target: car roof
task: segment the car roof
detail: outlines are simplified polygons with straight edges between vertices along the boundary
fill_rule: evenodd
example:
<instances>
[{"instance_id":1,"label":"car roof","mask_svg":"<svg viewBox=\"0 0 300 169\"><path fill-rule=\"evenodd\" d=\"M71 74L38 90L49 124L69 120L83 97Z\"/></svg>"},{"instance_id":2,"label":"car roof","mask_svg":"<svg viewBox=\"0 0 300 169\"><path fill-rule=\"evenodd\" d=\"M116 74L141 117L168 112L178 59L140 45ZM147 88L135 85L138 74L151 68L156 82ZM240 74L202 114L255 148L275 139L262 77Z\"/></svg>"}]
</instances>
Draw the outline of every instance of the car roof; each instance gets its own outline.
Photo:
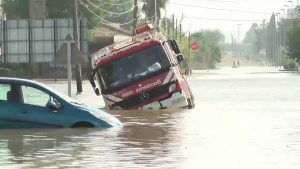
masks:
<instances>
[{"instance_id":1,"label":"car roof","mask_svg":"<svg viewBox=\"0 0 300 169\"><path fill-rule=\"evenodd\" d=\"M19 84L32 86L40 89L44 88L45 89L61 98L67 101L69 101L76 102L73 99L58 91L42 83L32 80L24 79L20 78L6 77L0 77L0 84L1 82L6 83L14 83Z\"/></svg>"},{"instance_id":2,"label":"car roof","mask_svg":"<svg viewBox=\"0 0 300 169\"><path fill-rule=\"evenodd\" d=\"M19 78L7 77L0 77L0 82L11 83L24 84L28 84L41 86L45 87L43 86L46 86L41 83L31 80Z\"/></svg>"}]
</instances>

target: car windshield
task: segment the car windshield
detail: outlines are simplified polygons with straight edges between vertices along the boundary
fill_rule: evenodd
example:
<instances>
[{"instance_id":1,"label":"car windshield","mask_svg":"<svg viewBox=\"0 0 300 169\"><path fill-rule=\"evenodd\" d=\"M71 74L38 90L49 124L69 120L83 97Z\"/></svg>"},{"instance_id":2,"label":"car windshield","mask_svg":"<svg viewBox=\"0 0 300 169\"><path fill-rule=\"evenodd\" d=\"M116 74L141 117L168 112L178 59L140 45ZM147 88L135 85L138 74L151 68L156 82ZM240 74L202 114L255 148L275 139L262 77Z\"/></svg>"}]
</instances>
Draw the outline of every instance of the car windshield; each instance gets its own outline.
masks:
<instances>
[{"instance_id":1,"label":"car windshield","mask_svg":"<svg viewBox=\"0 0 300 169\"><path fill-rule=\"evenodd\" d=\"M107 90L119 88L126 85L139 81L142 79L147 78L170 67L170 63L161 45L156 45L138 52L134 53L116 61L108 64L97 69L99 76L100 83L104 91Z\"/></svg>"}]
</instances>

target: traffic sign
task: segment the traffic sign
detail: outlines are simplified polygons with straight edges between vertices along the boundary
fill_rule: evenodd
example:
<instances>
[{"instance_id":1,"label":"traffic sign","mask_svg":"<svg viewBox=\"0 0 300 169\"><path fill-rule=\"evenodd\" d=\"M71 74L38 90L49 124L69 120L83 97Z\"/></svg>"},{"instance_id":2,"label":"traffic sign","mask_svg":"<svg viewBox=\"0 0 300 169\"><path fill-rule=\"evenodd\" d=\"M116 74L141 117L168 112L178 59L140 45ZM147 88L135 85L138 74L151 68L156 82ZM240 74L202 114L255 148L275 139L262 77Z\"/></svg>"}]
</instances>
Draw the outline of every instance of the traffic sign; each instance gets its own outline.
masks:
<instances>
[{"instance_id":1,"label":"traffic sign","mask_svg":"<svg viewBox=\"0 0 300 169\"><path fill-rule=\"evenodd\" d=\"M70 34L69 33L60 47L55 58L55 63L60 64L67 64L67 44L70 43L71 45L71 64L81 64L86 63L85 59L75 42Z\"/></svg>"},{"instance_id":2,"label":"traffic sign","mask_svg":"<svg viewBox=\"0 0 300 169\"><path fill-rule=\"evenodd\" d=\"M196 51L200 49L200 47L198 43L197 42L193 42L192 41L191 46L192 51Z\"/></svg>"}]
</instances>

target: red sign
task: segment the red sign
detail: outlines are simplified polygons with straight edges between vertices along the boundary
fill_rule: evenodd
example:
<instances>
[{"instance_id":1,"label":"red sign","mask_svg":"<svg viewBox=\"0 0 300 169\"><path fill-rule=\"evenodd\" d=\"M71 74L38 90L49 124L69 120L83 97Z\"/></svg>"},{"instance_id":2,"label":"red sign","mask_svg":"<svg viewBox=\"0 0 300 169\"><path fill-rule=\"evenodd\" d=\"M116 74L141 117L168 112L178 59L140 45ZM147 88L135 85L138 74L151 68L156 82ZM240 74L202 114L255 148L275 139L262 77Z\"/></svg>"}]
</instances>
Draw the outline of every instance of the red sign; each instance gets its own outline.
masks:
<instances>
[{"instance_id":1,"label":"red sign","mask_svg":"<svg viewBox=\"0 0 300 169\"><path fill-rule=\"evenodd\" d=\"M199 46L197 42L193 42L192 41L191 46L192 51L196 51L199 50L200 47Z\"/></svg>"}]
</instances>

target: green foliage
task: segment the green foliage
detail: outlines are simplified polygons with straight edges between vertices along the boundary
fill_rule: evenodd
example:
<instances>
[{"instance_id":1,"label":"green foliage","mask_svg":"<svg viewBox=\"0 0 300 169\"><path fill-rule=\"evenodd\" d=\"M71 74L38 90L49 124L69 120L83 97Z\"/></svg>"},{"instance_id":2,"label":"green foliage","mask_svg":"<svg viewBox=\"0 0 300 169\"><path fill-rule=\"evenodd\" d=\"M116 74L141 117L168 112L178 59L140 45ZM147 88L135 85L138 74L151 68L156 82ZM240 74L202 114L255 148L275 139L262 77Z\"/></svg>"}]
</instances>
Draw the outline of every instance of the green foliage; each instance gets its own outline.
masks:
<instances>
[{"instance_id":1,"label":"green foliage","mask_svg":"<svg viewBox=\"0 0 300 169\"><path fill-rule=\"evenodd\" d=\"M202 30L202 31L194 33L191 35L191 39L199 44L200 48L198 51L194 52L194 67L205 69L210 68L215 68L216 63L221 61L221 53L220 42L224 42L224 35L218 30Z\"/></svg>"},{"instance_id":2,"label":"green foliage","mask_svg":"<svg viewBox=\"0 0 300 169\"><path fill-rule=\"evenodd\" d=\"M247 32L243 41L243 43L248 43L252 44L254 53L257 54L258 54L261 47L260 40L259 40L261 32L257 23L253 23L249 30Z\"/></svg>"},{"instance_id":3,"label":"green foliage","mask_svg":"<svg viewBox=\"0 0 300 169\"><path fill-rule=\"evenodd\" d=\"M300 41L300 28L299 26L295 26L291 28L288 32L288 53L289 57L293 59L299 64L300 64L300 45L299 47Z\"/></svg>"},{"instance_id":4,"label":"green foliage","mask_svg":"<svg viewBox=\"0 0 300 169\"><path fill-rule=\"evenodd\" d=\"M69 0L48 0L46 6L47 4L48 13L48 17L51 18L60 18L71 17L72 15L72 11L70 11L72 4L73 1Z\"/></svg>"},{"instance_id":5,"label":"green foliage","mask_svg":"<svg viewBox=\"0 0 300 169\"><path fill-rule=\"evenodd\" d=\"M80 0L82 1L78 1L78 6L79 10L78 13L79 13L81 17L86 17L89 21L89 27L97 26L104 21L100 19L105 17L103 16L105 15L109 15L108 13L104 13L100 8L104 9L109 11L111 7L112 6L110 1L106 1L106 3L102 2L98 0ZM28 19L29 17L29 3L28 5L29 0L2 0L1 6L3 9L8 19ZM73 4L74 0L47 0L46 3L48 18L71 18L72 16ZM91 11L95 13L94 15ZM89 9L91 10L90 12Z\"/></svg>"},{"instance_id":6,"label":"green foliage","mask_svg":"<svg viewBox=\"0 0 300 169\"><path fill-rule=\"evenodd\" d=\"M30 0L2 0L1 6L3 9L3 11L6 15L7 19L24 19L29 17L28 2Z\"/></svg>"},{"instance_id":7,"label":"green foliage","mask_svg":"<svg viewBox=\"0 0 300 169\"><path fill-rule=\"evenodd\" d=\"M129 22L138 16L141 16L141 14L132 15L132 12L128 12L127 14L118 15L104 11L111 11L116 13L125 11L130 10L134 2L130 3L125 3L121 0L107 0L103 1L95 0L82 0L78 2L79 14L83 17L88 18L89 28L95 27L101 25L104 21L106 19L113 23L129 23L122 27L127 29L131 28L131 24ZM2 0L1 5L8 19L29 19L29 0ZM47 0L46 3L48 18L65 18L72 17L73 4L74 0ZM136 0L141 8L140 12L144 14L149 20L154 20L155 8L155 4L153 0ZM157 11L156 11L158 19L161 18L161 9L165 8L166 4L168 0L156 0ZM124 5L115 5L120 3Z\"/></svg>"},{"instance_id":8,"label":"green foliage","mask_svg":"<svg viewBox=\"0 0 300 169\"><path fill-rule=\"evenodd\" d=\"M297 70L297 65L295 61L291 59L288 59L284 65L284 69L289 70Z\"/></svg>"},{"instance_id":9,"label":"green foliage","mask_svg":"<svg viewBox=\"0 0 300 169\"><path fill-rule=\"evenodd\" d=\"M258 39L256 32L258 28L258 24L257 23L253 23L249 30L247 32L243 41L245 43L256 43Z\"/></svg>"},{"instance_id":10,"label":"green foliage","mask_svg":"<svg viewBox=\"0 0 300 169\"><path fill-rule=\"evenodd\" d=\"M148 18L154 18L155 12L155 1L153 0L143 0L144 3L143 4L142 9L145 14ZM165 7L168 0L156 0L156 13L158 18L161 18L161 14L160 9L166 8Z\"/></svg>"}]
</instances>

